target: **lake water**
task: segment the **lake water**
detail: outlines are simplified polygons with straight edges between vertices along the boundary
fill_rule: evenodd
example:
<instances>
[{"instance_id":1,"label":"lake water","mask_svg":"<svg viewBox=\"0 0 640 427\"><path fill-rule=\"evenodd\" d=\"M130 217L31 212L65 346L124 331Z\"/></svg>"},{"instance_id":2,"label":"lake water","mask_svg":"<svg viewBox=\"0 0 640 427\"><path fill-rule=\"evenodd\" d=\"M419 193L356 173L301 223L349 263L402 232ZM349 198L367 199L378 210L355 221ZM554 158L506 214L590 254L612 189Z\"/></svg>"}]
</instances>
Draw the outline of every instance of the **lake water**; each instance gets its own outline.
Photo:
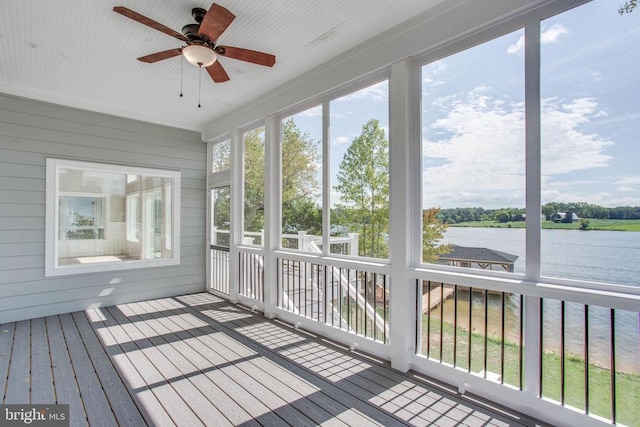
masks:
<instances>
[{"instance_id":1,"label":"lake water","mask_svg":"<svg viewBox=\"0 0 640 427\"><path fill-rule=\"evenodd\" d=\"M541 234L541 271L543 276L585 280L636 286L640 286L640 233L633 232L560 230L556 229L542 229ZM509 228L488 228L448 227L442 242L474 247L485 247L519 256L515 264L515 272L524 274L525 266L525 229Z\"/></svg>"},{"instance_id":2,"label":"lake water","mask_svg":"<svg viewBox=\"0 0 640 427\"><path fill-rule=\"evenodd\" d=\"M640 233L631 232L562 230L542 229L541 234L541 271L543 276L640 286ZM448 227L442 242L472 247L484 247L520 256L514 265L516 273L525 273L525 230L513 228L484 228ZM640 373L640 323L638 312L616 310L616 364L619 370ZM590 307L589 318L589 348L591 362L604 366L609 366L610 356L610 310L599 307ZM565 307L566 319L566 344L568 353L583 355L584 305L569 303ZM545 300L544 311L544 347L558 352L560 344L560 302L552 300ZM519 299L514 297L508 306L515 313L508 313L507 319L513 318L519 307ZM519 326L515 323L507 326L507 336L518 333ZM452 311L453 302L449 300L445 306L446 311Z\"/></svg>"}]
</instances>

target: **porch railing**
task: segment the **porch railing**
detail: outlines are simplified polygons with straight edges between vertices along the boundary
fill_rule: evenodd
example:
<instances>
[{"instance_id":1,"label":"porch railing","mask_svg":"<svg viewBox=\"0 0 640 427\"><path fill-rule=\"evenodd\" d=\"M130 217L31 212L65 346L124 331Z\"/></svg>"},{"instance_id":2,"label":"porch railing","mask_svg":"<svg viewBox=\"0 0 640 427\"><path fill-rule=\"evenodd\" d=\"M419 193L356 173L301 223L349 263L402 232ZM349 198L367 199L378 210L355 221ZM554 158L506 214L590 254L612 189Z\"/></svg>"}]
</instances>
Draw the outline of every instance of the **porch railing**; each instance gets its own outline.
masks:
<instances>
[{"instance_id":1,"label":"porch railing","mask_svg":"<svg viewBox=\"0 0 640 427\"><path fill-rule=\"evenodd\" d=\"M362 268L348 268L332 264L326 260L316 259L308 261L282 255L277 258L277 307L300 316L383 343L389 343L389 291L387 274Z\"/></svg>"},{"instance_id":2,"label":"porch railing","mask_svg":"<svg viewBox=\"0 0 640 427\"><path fill-rule=\"evenodd\" d=\"M211 289L222 294L229 295L229 248L224 246L210 245L210 249L211 253L210 260L211 281L209 285Z\"/></svg>"},{"instance_id":3,"label":"porch railing","mask_svg":"<svg viewBox=\"0 0 640 427\"><path fill-rule=\"evenodd\" d=\"M260 253L239 251L239 286L238 291L240 295L257 300L264 303L264 255Z\"/></svg>"},{"instance_id":4,"label":"porch railing","mask_svg":"<svg viewBox=\"0 0 640 427\"><path fill-rule=\"evenodd\" d=\"M537 398L609 421L614 424L639 425L636 413L640 397L637 393L640 388L640 312L628 308L634 304L622 299L618 305L612 297L610 307L602 306L603 298L597 299L587 293L559 291L532 286L483 286L477 279L472 284L454 280L434 281L420 278L416 281L417 315L416 353L429 360L512 389L530 391L521 399ZM537 372L536 376L527 375L527 372ZM529 350L526 345L535 345Z\"/></svg>"}]
</instances>

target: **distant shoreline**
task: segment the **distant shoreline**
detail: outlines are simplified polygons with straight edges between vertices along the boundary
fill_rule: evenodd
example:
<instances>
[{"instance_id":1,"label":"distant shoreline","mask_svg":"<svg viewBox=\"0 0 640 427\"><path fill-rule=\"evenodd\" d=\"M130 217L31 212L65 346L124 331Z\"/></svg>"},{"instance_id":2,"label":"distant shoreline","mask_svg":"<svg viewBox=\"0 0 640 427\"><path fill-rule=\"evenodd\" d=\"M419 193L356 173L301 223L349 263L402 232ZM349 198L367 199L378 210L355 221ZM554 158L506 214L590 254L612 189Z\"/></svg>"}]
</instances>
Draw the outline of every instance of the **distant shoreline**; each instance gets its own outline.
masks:
<instances>
[{"instance_id":1,"label":"distant shoreline","mask_svg":"<svg viewBox=\"0 0 640 427\"><path fill-rule=\"evenodd\" d=\"M581 229L581 225L580 221L572 223L558 223L546 220L542 221L542 229L562 229L567 230L590 231L594 230L607 231L623 231L640 232L640 220L621 220L599 219L587 219L588 225L586 230ZM448 224L448 227L502 228L525 228L525 221L512 221L503 223L494 221L469 221L453 224Z\"/></svg>"}]
</instances>

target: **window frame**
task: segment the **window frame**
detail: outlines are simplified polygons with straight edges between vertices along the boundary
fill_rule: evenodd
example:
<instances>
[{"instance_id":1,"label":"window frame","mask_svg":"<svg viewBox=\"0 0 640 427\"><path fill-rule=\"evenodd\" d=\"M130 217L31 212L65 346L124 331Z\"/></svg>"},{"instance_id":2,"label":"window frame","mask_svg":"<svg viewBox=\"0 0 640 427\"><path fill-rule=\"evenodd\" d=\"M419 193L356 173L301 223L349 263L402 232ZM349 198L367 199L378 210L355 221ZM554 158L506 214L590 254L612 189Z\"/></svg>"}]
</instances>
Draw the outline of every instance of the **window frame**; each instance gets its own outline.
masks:
<instances>
[{"instance_id":1,"label":"window frame","mask_svg":"<svg viewBox=\"0 0 640 427\"><path fill-rule=\"evenodd\" d=\"M415 174L419 183L420 193L419 204L415 214L419 221L419 227L418 231L422 236L423 226L423 186L422 175L424 171L423 158L423 145L422 130L424 125L422 110L424 82L421 77L424 67L471 49L478 47L507 35L521 31L526 38L527 31L533 31L524 22L516 21L508 21L494 28L485 29L457 39L449 45L438 48L415 58L413 65L413 72L420 77L415 83L419 115L413 131L420 135L419 142L420 146L419 173ZM526 229L531 228L532 218L536 215L531 215L528 207L531 203L527 197L531 197L540 188L531 188L529 182L533 169L531 165L534 161L527 151L534 143L530 129L533 125L532 120L535 114L535 108L531 107L530 100L534 97L527 85L527 60L526 55L523 59L523 97L525 120L525 127L523 131L523 150L525 154L524 167L524 207L526 219ZM521 280L530 276L531 264L525 264L523 272L515 272L470 268L437 263L427 263L423 261L422 239L420 237L418 246L414 249L417 254L415 262L416 267L422 270L449 272L456 274L469 274L480 277L510 279ZM529 243L530 235L526 234L523 244L525 262L530 257ZM532 18L537 23L540 17ZM533 78L530 74L529 79Z\"/></svg>"},{"instance_id":2,"label":"window frame","mask_svg":"<svg viewBox=\"0 0 640 427\"><path fill-rule=\"evenodd\" d=\"M51 277L144 268L174 265L180 265L180 205L181 171L157 169L136 166L120 165L52 158L46 158L46 173L45 240L45 277ZM69 196L69 192L60 192L58 179L60 169L75 169L99 172L121 173L126 175L149 176L171 179L171 217L170 221L171 257L164 258L132 260L71 265L58 265L59 248L57 232L60 214L59 201L59 196ZM122 214L126 221L128 207L126 195ZM127 228L125 224L124 241L128 238ZM108 200L104 208L109 210L108 195L103 196Z\"/></svg>"},{"instance_id":3,"label":"window frame","mask_svg":"<svg viewBox=\"0 0 640 427\"><path fill-rule=\"evenodd\" d=\"M268 147L266 125L264 121L258 121L239 129L239 141L241 157L241 163L242 183L239 195L241 203L241 216L240 223L241 227L240 242L239 246L241 246L264 250L265 246L264 244L266 223L260 234L260 243L249 243L245 238L245 233L259 233L255 231L248 231L246 228L245 218L246 186L246 147L245 140L246 134L262 129L263 157L263 175L262 179L263 203L263 207L266 200L266 187L265 178L267 174L267 155ZM266 222L265 214L263 210L263 218ZM220 173L218 172L212 175Z\"/></svg>"},{"instance_id":4,"label":"window frame","mask_svg":"<svg viewBox=\"0 0 640 427\"><path fill-rule=\"evenodd\" d=\"M389 128L391 128L391 108L390 101L391 73L389 67L385 69L362 77L356 81L341 85L324 94L293 105L276 113L277 119L280 123L285 119L304 112L312 108L318 107L322 108L322 139L320 143L320 159L322 166L322 181L321 185L322 199L322 226L323 234L322 253L313 252L300 249L283 248L282 243L282 234L281 229L278 230L277 247L280 251L300 253L317 256L348 260L366 263L372 265L387 265L391 263L390 256L383 258L377 258L355 255L335 253L330 252L330 209L325 209L326 206L330 206L330 180L332 171L330 167L331 159L330 153L331 149L330 133L331 121L331 102L335 101L383 82L387 82L389 93L387 99L387 109ZM279 136L279 149L283 151L282 142L283 137L280 131ZM278 211L282 211L282 200L278 200ZM389 190L391 186L392 175L389 167ZM391 131L386 136L391 147Z\"/></svg>"}]
</instances>

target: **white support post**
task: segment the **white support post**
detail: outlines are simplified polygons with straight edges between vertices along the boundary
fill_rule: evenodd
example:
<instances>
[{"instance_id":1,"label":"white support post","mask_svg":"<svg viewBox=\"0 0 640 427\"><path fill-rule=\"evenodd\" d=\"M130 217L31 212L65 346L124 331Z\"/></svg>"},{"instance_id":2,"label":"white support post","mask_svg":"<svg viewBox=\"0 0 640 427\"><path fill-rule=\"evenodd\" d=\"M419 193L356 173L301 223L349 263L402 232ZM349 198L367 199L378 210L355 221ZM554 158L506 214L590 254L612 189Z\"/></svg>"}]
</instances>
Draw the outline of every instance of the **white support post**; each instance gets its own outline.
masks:
<instances>
[{"instance_id":1,"label":"white support post","mask_svg":"<svg viewBox=\"0 0 640 427\"><path fill-rule=\"evenodd\" d=\"M210 248L210 244L216 244L211 240L215 235L215 229L213 229L211 206L212 206L211 193L211 184L212 154L213 146L212 142L207 142L207 168L206 199L206 219L205 230L206 236L205 243L206 241L205 252L206 256L205 271L205 289L209 290L211 287L213 282L212 275L212 252Z\"/></svg>"},{"instance_id":2,"label":"white support post","mask_svg":"<svg viewBox=\"0 0 640 427\"><path fill-rule=\"evenodd\" d=\"M264 249L264 313L267 318L275 318L275 310L277 303L277 276L276 267L277 259L274 251L279 248L281 239L281 189L280 185L281 177L281 128L279 119L275 114L265 117L265 201L265 228L262 232L262 242Z\"/></svg>"},{"instance_id":3,"label":"white support post","mask_svg":"<svg viewBox=\"0 0 640 427\"><path fill-rule=\"evenodd\" d=\"M298 231L298 250L308 250L306 237L307 233L307 231Z\"/></svg>"},{"instance_id":4,"label":"white support post","mask_svg":"<svg viewBox=\"0 0 640 427\"><path fill-rule=\"evenodd\" d=\"M331 157L330 136L330 102L325 101L322 105L322 157L323 161L322 176L322 186L323 190L322 197L322 252L326 255L330 253L330 223L331 197L330 184L331 180L330 161Z\"/></svg>"},{"instance_id":5,"label":"white support post","mask_svg":"<svg viewBox=\"0 0 640 427\"><path fill-rule=\"evenodd\" d=\"M358 256L359 244L359 234L357 233L348 233L348 236L350 240L350 255L353 256Z\"/></svg>"},{"instance_id":6,"label":"white support post","mask_svg":"<svg viewBox=\"0 0 640 427\"><path fill-rule=\"evenodd\" d=\"M230 231L229 278L229 298L231 303L238 303L239 264L239 253L238 246L242 245L243 237L243 228L244 216L243 212L244 194L244 188L243 184L244 176L244 143L242 139L242 135L239 130L235 130L230 134L231 148L231 178L230 189L231 195L230 218L231 218Z\"/></svg>"},{"instance_id":7,"label":"white support post","mask_svg":"<svg viewBox=\"0 0 640 427\"><path fill-rule=\"evenodd\" d=\"M525 106L526 128L526 257L525 276L528 281L535 283L540 280L541 240L541 107L540 70L540 24L537 20L527 24L525 28ZM540 389L540 336L540 298L525 296L525 305L524 334L525 342L525 387L527 392L537 396Z\"/></svg>"},{"instance_id":8,"label":"white support post","mask_svg":"<svg viewBox=\"0 0 640 427\"><path fill-rule=\"evenodd\" d=\"M413 62L408 59L392 64L389 86L390 126L389 144L390 150L390 229L389 236L391 268L390 328L391 360L391 367L403 372L411 369L411 359L415 351L414 332L417 314L414 309L416 298L416 285L409 275L409 269L415 262L416 236L421 236L419 221L420 199L420 161L421 157L419 132L419 87Z\"/></svg>"}]
</instances>

